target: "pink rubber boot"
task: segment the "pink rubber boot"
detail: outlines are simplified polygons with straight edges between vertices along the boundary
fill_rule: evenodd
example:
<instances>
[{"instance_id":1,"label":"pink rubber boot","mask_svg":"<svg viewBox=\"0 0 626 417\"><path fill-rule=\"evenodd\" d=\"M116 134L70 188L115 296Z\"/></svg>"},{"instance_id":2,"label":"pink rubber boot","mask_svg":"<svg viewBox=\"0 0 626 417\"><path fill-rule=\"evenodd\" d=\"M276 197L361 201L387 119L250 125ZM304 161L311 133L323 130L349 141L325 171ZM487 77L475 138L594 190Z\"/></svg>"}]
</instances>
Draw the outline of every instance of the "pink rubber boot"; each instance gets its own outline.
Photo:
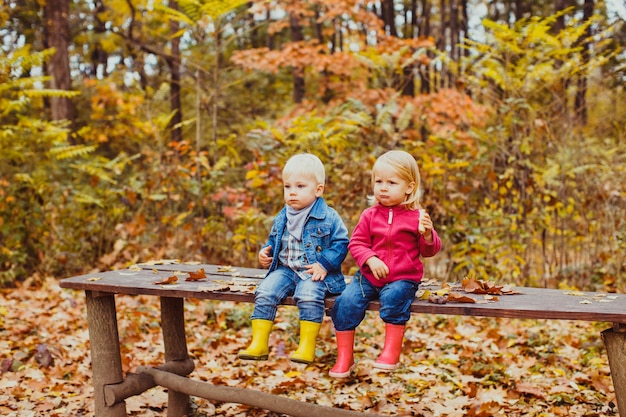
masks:
<instances>
[{"instance_id":1,"label":"pink rubber boot","mask_svg":"<svg viewBox=\"0 0 626 417\"><path fill-rule=\"evenodd\" d=\"M353 352L355 330L349 330L347 331L337 331L336 334L338 354L337 362L329 372L329 376L336 378L344 378L349 376L355 365L354 363Z\"/></svg>"},{"instance_id":2,"label":"pink rubber boot","mask_svg":"<svg viewBox=\"0 0 626 417\"><path fill-rule=\"evenodd\" d=\"M399 366L399 359L403 344L403 338L405 329L405 325L398 325L386 323L385 326L385 339L383 351L373 365L376 368L388 370L396 370Z\"/></svg>"}]
</instances>

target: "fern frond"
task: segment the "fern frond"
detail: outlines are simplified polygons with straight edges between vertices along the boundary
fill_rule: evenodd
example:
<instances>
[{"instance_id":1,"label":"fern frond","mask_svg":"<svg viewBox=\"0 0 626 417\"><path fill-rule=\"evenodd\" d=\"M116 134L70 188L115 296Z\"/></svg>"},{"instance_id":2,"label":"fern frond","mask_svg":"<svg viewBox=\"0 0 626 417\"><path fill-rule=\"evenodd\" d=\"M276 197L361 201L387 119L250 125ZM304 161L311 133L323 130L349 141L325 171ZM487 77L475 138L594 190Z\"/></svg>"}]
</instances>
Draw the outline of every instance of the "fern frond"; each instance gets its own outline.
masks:
<instances>
[{"instance_id":1,"label":"fern frond","mask_svg":"<svg viewBox=\"0 0 626 417\"><path fill-rule=\"evenodd\" d=\"M246 0L205 0L204 4L201 6L200 11L204 14L209 16L213 19L216 19L230 12L243 5L249 2Z\"/></svg>"},{"instance_id":2,"label":"fern frond","mask_svg":"<svg viewBox=\"0 0 626 417\"><path fill-rule=\"evenodd\" d=\"M57 160L71 159L79 157L83 157L93 152L97 149L97 145L66 145L62 146L58 146L50 149L50 154L56 157Z\"/></svg>"},{"instance_id":3,"label":"fern frond","mask_svg":"<svg viewBox=\"0 0 626 417\"><path fill-rule=\"evenodd\" d=\"M171 17L187 23L192 26L199 22L202 16L200 11L201 5L200 0L178 0L178 6L182 13L172 9L167 10L167 14Z\"/></svg>"},{"instance_id":4,"label":"fern frond","mask_svg":"<svg viewBox=\"0 0 626 417\"><path fill-rule=\"evenodd\" d=\"M91 195L84 193L80 192L76 192L75 197L76 201L83 204L94 205L96 205L100 207L104 207L103 206L102 200Z\"/></svg>"},{"instance_id":5,"label":"fern frond","mask_svg":"<svg viewBox=\"0 0 626 417\"><path fill-rule=\"evenodd\" d=\"M162 83L161 83L157 91L153 94L153 99L158 102L164 102L169 99L170 87L170 83L164 82Z\"/></svg>"},{"instance_id":6,"label":"fern frond","mask_svg":"<svg viewBox=\"0 0 626 417\"><path fill-rule=\"evenodd\" d=\"M73 164L72 167L77 170L88 174L108 183L113 184L118 183L114 179L109 176L105 170L98 166L83 164Z\"/></svg>"},{"instance_id":7,"label":"fern frond","mask_svg":"<svg viewBox=\"0 0 626 417\"><path fill-rule=\"evenodd\" d=\"M185 23L191 26L195 26L195 22L199 20L195 18L200 14L193 12L199 8L199 6L193 7L193 3L198 3L195 1L190 1L184 0L179 2L179 7L183 12L168 7L161 4L155 5L155 9L163 13L167 16L173 20L180 22ZM192 3L191 5L188 4Z\"/></svg>"},{"instance_id":8,"label":"fern frond","mask_svg":"<svg viewBox=\"0 0 626 417\"><path fill-rule=\"evenodd\" d=\"M30 89L28 90L23 90L22 93L25 96L30 98L37 97L42 97L71 98L80 95L80 92L76 91L65 90L49 89L44 90L40 89Z\"/></svg>"},{"instance_id":9,"label":"fern frond","mask_svg":"<svg viewBox=\"0 0 626 417\"><path fill-rule=\"evenodd\" d=\"M397 130L401 132L406 130L410 125L412 118L415 113L415 106L412 102L408 102L401 111L401 112L396 123Z\"/></svg>"}]
</instances>

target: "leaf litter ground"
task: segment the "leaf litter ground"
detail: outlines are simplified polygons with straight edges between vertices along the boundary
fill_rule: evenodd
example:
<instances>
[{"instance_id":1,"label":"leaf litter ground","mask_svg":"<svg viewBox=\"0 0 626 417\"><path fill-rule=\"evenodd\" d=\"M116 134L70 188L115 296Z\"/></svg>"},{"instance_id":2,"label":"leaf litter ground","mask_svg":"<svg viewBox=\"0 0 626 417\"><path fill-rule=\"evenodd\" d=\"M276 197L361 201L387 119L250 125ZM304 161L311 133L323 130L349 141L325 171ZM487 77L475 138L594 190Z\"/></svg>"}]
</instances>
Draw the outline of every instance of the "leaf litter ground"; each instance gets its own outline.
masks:
<instances>
[{"instance_id":1,"label":"leaf litter ground","mask_svg":"<svg viewBox=\"0 0 626 417\"><path fill-rule=\"evenodd\" d=\"M252 305L187 299L184 305L189 352L197 364L192 377L216 384L261 391L323 405L396 416L617 416L614 393L605 350L599 334L609 324L550 320L521 320L425 315L412 317L407 329L401 368L392 373L375 371L371 366L384 344L383 325L376 313L370 312L356 333L355 355L358 362L356 374L344 380L331 379L327 374L336 357L331 321L325 319L318 341L316 362L308 366L289 361L288 355L297 345L297 310L293 307L280 307L272 337L269 361L253 362L238 360L237 352L248 345L250 336L249 321ZM93 416L93 403L88 334L83 292L59 289L57 280L49 279L41 286L22 285L17 288L0 292L0 345L2 372L0 383L0 416ZM157 297L119 295L116 299L124 372L134 372L139 365L159 365L163 360ZM236 404L212 402L194 397L191 416L279 416L275 413ZM134 416L161 416L166 414L167 394L163 388L156 387L126 401L127 414Z\"/></svg>"}]
</instances>

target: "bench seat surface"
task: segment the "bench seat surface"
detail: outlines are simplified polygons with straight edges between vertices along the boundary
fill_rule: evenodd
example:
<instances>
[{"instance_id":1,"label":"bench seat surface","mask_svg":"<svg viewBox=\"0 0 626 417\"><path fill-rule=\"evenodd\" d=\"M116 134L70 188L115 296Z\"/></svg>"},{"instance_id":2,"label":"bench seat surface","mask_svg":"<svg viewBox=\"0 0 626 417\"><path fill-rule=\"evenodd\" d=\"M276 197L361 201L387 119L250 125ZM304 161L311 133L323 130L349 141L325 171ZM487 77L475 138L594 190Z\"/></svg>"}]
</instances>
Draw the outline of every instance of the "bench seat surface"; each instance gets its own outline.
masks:
<instances>
[{"instance_id":1,"label":"bench seat surface","mask_svg":"<svg viewBox=\"0 0 626 417\"><path fill-rule=\"evenodd\" d=\"M254 302L254 286L265 276L266 270L240 267L230 268L217 265L176 263L178 264L140 264L129 269L92 273L61 280L60 286L64 288L107 293L137 295L152 295L162 297L207 299L243 302ZM621 323L626 323L626 295L526 287L512 287L514 294L497 295L497 301L487 301L483 295L465 293L461 288L452 289L474 299L476 303L460 302L449 302L445 304L436 304L416 298L412 303L411 312L416 313L531 319L555 319ZM202 269L207 278L191 281L185 280L192 274ZM419 288L434 291L441 288L441 284L427 284ZM157 284L174 276L178 279L172 284ZM327 297L326 307L331 308L334 302L334 297ZM379 310L379 304L375 301L370 304L370 310ZM285 301L285 305L294 305L293 299L289 298Z\"/></svg>"}]
</instances>

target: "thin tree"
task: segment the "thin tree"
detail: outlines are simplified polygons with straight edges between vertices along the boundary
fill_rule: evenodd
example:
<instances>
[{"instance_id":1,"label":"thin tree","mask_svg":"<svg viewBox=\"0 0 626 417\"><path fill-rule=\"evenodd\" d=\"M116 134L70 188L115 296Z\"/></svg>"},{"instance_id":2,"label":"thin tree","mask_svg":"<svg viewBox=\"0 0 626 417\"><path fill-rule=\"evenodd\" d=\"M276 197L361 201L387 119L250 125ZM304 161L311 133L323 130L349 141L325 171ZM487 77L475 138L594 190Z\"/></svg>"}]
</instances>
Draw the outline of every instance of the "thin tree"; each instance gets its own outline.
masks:
<instances>
[{"instance_id":1,"label":"thin tree","mask_svg":"<svg viewBox=\"0 0 626 417\"><path fill-rule=\"evenodd\" d=\"M293 99L295 103L300 103L303 101L305 94L305 80L301 68L294 66L292 70L293 78ZM291 42L301 42L304 38L300 18L292 11L289 16L289 21L291 37Z\"/></svg>"},{"instance_id":2,"label":"thin tree","mask_svg":"<svg viewBox=\"0 0 626 417\"><path fill-rule=\"evenodd\" d=\"M173 114L170 124L171 134L171 140L177 142L182 140L182 130L180 125L183 119L181 99L180 95L181 89L181 76L180 69L181 65L180 46L180 38L178 34L180 27L179 21L172 19L170 20L171 48L171 53L167 60L170 71L170 107ZM177 0L170 0L170 7L174 10L178 11L178 4Z\"/></svg>"},{"instance_id":3,"label":"thin tree","mask_svg":"<svg viewBox=\"0 0 626 417\"><path fill-rule=\"evenodd\" d=\"M578 78L577 90L575 98L575 110L578 122L583 125L586 125L588 120L586 101L587 85L587 74L583 73ZM587 41L591 36L591 25L588 25L582 38L581 46L582 50L581 58L585 67L589 63L590 55L590 49ZM595 4L594 5L594 0L585 0L583 8L583 23L589 21L592 17Z\"/></svg>"},{"instance_id":4,"label":"thin tree","mask_svg":"<svg viewBox=\"0 0 626 417\"><path fill-rule=\"evenodd\" d=\"M45 48L54 48L55 52L47 64L45 69L51 78L50 83L50 88L61 90L71 90L71 76L70 72L68 48L70 44L69 26L68 22L69 10L69 0L47 0L44 9ZM74 117L74 109L71 100L67 97L50 97L50 116L52 120L66 120L73 121Z\"/></svg>"}]
</instances>

